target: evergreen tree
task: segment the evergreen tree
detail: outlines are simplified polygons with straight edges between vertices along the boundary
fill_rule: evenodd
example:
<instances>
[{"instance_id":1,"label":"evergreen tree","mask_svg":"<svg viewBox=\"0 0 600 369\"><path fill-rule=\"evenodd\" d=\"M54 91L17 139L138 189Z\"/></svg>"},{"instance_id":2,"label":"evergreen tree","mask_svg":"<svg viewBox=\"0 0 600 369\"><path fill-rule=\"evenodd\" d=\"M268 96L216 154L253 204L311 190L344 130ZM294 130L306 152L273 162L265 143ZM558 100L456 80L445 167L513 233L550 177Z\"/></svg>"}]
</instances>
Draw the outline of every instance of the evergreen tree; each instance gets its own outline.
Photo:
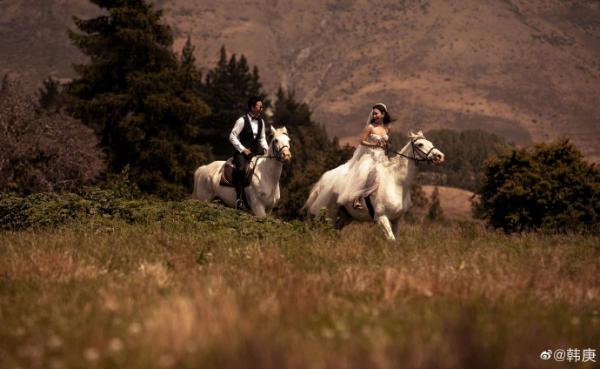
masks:
<instances>
[{"instance_id":1,"label":"evergreen tree","mask_svg":"<svg viewBox=\"0 0 600 369\"><path fill-rule=\"evenodd\" d=\"M233 150L228 138L235 121L242 115L248 111L247 104L248 99L253 96L258 96L262 98L265 111L269 108L270 103L262 89L258 69L253 66L252 72L244 55L238 57L234 54L228 58L225 46L220 49L220 57L216 67L208 72L205 78L204 91L205 100L212 107L212 114L203 120L203 126L208 134L205 138L205 142L209 142L214 147L215 155L224 158L230 156Z\"/></svg>"},{"instance_id":2,"label":"evergreen tree","mask_svg":"<svg viewBox=\"0 0 600 369\"><path fill-rule=\"evenodd\" d=\"M277 93L277 98L274 108L274 115L273 119L276 125L286 125L292 141L292 151L293 157L291 165L284 167L281 180L282 190L282 196L279 206L278 214L286 218L293 218L299 216L298 212L306 200L311 187L324 172L337 166L346 161L352 154L352 149L348 147L340 148L337 139L330 140L327 136L325 129L311 120L311 112L307 104L296 102L293 92L285 92L280 88Z\"/></svg>"},{"instance_id":3,"label":"evergreen tree","mask_svg":"<svg viewBox=\"0 0 600 369\"><path fill-rule=\"evenodd\" d=\"M89 0L108 12L104 15L86 20L75 18L75 23L80 33L69 31L69 36L74 44L89 57L90 63L73 66L80 76L71 83L68 90L72 98L70 109L73 114L97 132L108 155L110 170L118 173L129 163L132 176L143 191L170 197L179 196L188 191L193 171L199 164L208 160L209 152L197 144L201 135L198 119L209 114L209 108L190 85L188 77L193 63L189 58L187 67L181 66L172 50L172 35L169 27L161 22L162 13L145 0Z\"/></svg>"},{"instance_id":4,"label":"evergreen tree","mask_svg":"<svg viewBox=\"0 0 600 369\"><path fill-rule=\"evenodd\" d=\"M196 60L194 54L195 48L192 44L190 35L188 35L186 42L182 50L181 57L181 66L184 68L194 68Z\"/></svg>"},{"instance_id":5,"label":"evergreen tree","mask_svg":"<svg viewBox=\"0 0 600 369\"><path fill-rule=\"evenodd\" d=\"M188 35L186 42L182 50L180 60L180 77L184 83L184 87L194 91L200 95L203 93L202 76L196 65L196 59L194 55L195 47L192 43L191 36Z\"/></svg>"},{"instance_id":6,"label":"evergreen tree","mask_svg":"<svg viewBox=\"0 0 600 369\"><path fill-rule=\"evenodd\" d=\"M37 94L39 107L49 112L59 112L65 103L65 98L63 89L59 82L50 76L42 82L43 86L39 89Z\"/></svg>"},{"instance_id":7,"label":"evergreen tree","mask_svg":"<svg viewBox=\"0 0 600 369\"><path fill-rule=\"evenodd\" d=\"M431 204L428 211L427 216L428 221L440 221L444 219L443 210L440 203L439 192L438 188L439 187L435 186L431 196Z\"/></svg>"}]
</instances>

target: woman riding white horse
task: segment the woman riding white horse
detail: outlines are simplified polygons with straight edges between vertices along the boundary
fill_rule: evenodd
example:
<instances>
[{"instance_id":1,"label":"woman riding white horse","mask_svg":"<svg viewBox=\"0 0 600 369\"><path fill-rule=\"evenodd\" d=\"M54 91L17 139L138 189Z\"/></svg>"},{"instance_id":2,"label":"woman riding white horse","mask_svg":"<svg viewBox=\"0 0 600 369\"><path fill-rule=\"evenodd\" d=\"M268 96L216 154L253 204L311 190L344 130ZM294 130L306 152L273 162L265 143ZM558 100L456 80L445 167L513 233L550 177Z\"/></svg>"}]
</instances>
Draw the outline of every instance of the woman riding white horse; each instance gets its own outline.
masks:
<instances>
[{"instance_id":1,"label":"woman riding white horse","mask_svg":"<svg viewBox=\"0 0 600 369\"><path fill-rule=\"evenodd\" d=\"M252 212L257 216L263 217L270 213L280 197L279 181L283 165L291 160L290 141L286 127L275 129L266 156L255 156L250 163L250 168L254 168L250 184L244 190ZM191 198L208 201L217 197L230 207L235 207L237 198L234 188L220 184L226 161L216 161L200 167L194 173L194 190Z\"/></svg>"},{"instance_id":2,"label":"woman riding white horse","mask_svg":"<svg viewBox=\"0 0 600 369\"><path fill-rule=\"evenodd\" d=\"M355 151L352 158L348 162L348 172L353 181L339 181L339 197L338 202L343 203L353 200L353 207L360 209L364 208L363 203L363 199L367 197L376 190L380 179L383 168L383 164L387 163L387 158L385 152L389 141L391 118L387 110L386 104L378 103L373 106L369 115L366 126L362 133L360 144Z\"/></svg>"},{"instance_id":3,"label":"woman riding white horse","mask_svg":"<svg viewBox=\"0 0 600 369\"><path fill-rule=\"evenodd\" d=\"M426 139L420 130L417 134L410 132L410 142L399 152L387 151L393 153L389 160L385 155L383 149L373 146L370 150L382 150L379 154L365 153L365 148L359 147L350 161L323 174L319 180L313 187L304 208L310 215L317 217L322 209L326 209L328 216L336 221L336 228L341 228L353 220L366 221L373 220L382 228L388 240L395 240L398 232L398 226L401 216L411 207L410 188L416 174L416 161L428 161L438 164L444 161L444 154L434 147L432 143ZM366 196L365 206L357 206L356 196ZM376 137L371 137L372 141L382 141ZM371 154L371 158L364 160L364 156ZM359 162L367 160L369 164L359 164Z\"/></svg>"}]
</instances>

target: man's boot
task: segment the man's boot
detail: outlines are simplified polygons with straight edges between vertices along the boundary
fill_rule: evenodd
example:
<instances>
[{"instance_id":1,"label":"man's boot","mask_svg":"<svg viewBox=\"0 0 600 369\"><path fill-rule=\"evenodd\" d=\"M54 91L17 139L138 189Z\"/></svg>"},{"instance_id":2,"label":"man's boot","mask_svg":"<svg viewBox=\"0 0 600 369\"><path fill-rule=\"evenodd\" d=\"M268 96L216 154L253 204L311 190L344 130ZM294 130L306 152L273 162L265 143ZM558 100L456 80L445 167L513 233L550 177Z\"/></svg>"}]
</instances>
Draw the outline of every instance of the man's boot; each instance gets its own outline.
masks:
<instances>
[{"instance_id":1,"label":"man's boot","mask_svg":"<svg viewBox=\"0 0 600 369\"><path fill-rule=\"evenodd\" d=\"M243 173L241 173L236 169L233 176L234 186L236 193L236 197L235 208L241 210L247 210L247 209L242 198L244 189L243 182Z\"/></svg>"}]
</instances>

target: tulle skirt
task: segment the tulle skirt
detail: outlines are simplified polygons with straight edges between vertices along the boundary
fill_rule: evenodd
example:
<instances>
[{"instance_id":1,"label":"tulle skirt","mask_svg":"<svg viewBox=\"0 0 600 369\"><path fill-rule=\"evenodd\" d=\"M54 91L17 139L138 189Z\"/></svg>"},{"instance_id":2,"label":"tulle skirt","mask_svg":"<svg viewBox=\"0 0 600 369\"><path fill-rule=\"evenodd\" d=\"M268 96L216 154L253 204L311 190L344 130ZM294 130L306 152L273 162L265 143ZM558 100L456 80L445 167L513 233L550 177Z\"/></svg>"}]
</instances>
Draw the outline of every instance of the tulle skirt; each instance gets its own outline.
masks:
<instances>
[{"instance_id":1,"label":"tulle skirt","mask_svg":"<svg viewBox=\"0 0 600 369\"><path fill-rule=\"evenodd\" d=\"M383 149L370 147L364 145L360 145L355 151L352 158L346 163L347 169L346 175L339 177L335 179L334 191L338 194L338 204L344 204L350 202L359 197L366 197L375 191L378 187L381 176L380 174L383 169L383 165L387 158Z\"/></svg>"}]
</instances>

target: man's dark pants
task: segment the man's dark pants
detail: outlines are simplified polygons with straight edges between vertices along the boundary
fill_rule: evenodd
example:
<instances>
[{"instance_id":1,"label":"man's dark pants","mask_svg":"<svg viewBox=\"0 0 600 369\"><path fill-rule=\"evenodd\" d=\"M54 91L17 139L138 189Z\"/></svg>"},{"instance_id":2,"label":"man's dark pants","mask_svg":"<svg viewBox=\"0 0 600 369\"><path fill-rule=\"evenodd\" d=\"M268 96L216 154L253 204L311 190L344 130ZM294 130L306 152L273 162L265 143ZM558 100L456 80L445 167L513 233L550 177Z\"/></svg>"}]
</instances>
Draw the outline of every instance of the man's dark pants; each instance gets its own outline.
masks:
<instances>
[{"instance_id":1,"label":"man's dark pants","mask_svg":"<svg viewBox=\"0 0 600 369\"><path fill-rule=\"evenodd\" d=\"M246 168L251 159L253 154L246 156L244 153L236 152L233 157L233 164L235 165L235 169L233 173L233 179L235 191L236 191L237 199L243 199L242 195L244 187L244 180Z\"/></svg>"}]
</instances>

